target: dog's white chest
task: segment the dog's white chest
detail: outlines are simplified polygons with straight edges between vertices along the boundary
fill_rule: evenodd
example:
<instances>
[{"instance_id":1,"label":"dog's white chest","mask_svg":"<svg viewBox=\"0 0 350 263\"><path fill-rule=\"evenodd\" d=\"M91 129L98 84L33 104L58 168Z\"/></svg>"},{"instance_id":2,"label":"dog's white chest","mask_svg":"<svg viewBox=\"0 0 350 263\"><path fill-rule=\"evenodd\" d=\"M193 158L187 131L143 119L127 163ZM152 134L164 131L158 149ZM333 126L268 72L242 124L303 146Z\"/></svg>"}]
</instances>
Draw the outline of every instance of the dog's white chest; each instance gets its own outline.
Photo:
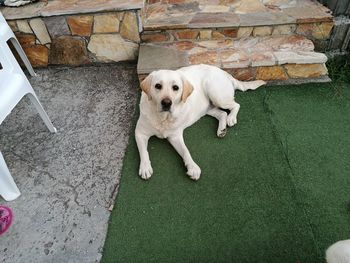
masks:
<instances>
[{"instance_id":1,"label":"dog's white chest","mask_svg":"<svg viewBox=\"0 0 350 263\"><path fill-rule=\"evenodd\" d=\"M166 119L162 120L163 119L159 119L153 120L153 121L152 125L155 130L155 135L159 138L166 138L168 137L173 133L176 126L176 118L174 118L170 116L169 115Z\"/></svg>"}]
</instances>

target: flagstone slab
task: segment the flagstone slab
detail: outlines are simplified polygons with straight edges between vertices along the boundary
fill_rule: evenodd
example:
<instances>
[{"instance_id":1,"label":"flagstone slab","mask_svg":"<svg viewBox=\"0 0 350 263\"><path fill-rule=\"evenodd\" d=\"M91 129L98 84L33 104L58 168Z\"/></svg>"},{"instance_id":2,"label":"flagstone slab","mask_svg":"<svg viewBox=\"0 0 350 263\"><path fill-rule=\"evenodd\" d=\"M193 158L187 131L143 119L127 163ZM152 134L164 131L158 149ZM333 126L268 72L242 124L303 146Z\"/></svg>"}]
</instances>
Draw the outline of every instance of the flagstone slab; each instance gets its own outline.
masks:
<instances>
[{"instance_id":1,"label":"flagstone slab","mask_svg":"<svg viewBox=\"0 0 350 263\"><path fill-rule=\"evenodd\" d=\"M233 47L232 45L233 41L228 39L224 40L213 40L201 41L196 43L199 47L203 47L209 49L223 49Z\"/></svg>"},{"instance_id":2,"label":"flagstone slab","mask_svg":"<svg viewBox=\"0 0 350 263\"><path fill-rule=\"evenodd\" d=\"M144 5L143 0L130 0L126 1L104 0L93 1L91 0L52 0L41 10L40 14L43 16L51 16L72 14L93 13L107 11L117 11L124 10L141 9Z\"/></svg>"},{"instance_id":3,"label":"flagstone slab","mask_svg":"<svg viewBox=\"0 0 350 263\"><path fill-rule=\"evenodd\" d=\"M119 18L116 13L112 14L114 13L110 14L95 15L94 19L93 32L96 33L114 33L119 32L119 27L120 23Z\"/></svg>"},{"instance_id":4,"label":"flagstone slab","mask_svg":"<svg viewBox=\"0 0 350 263\"><path fill-rule=\"evenodd\" d=\"M189 1L191 2L186 2L173 4L169 3L169 4L167 7L167 11L169 14L190 13L194 13L202 10L199 7L199 3L196 1Z\"/></svg>"},{"instance_id":5,"label":"flagstone slab","mask_svg":"<svg viewBox=\"0 0 350 263\"><path fill-rule=\"evenodd\" d=\"M192 54L189 58L189 65L203 64L207 64L216 66L220 67L221 65L219 55L217 51L205 51L207 52Z\"/></svg>"},{"instance_id":6,"label":"flagstone slab","mask_svg":"<svg viewBox=\"0 0 350 263\"><path fill-rule=\"evenodd\" d=\"M33 32L29 25L27 20L18 20L17 23L17 30L20 32L25 33L29 33L29 34L33 33Z\"/></svg>"},{"instance_id":7,"label":"flagstone slab","mask_svg":"<svg viewBox=\"0 0 350 263\"><path fill-rule=\"evenodd\" d=\"M211 39L212 30L200 30L200 31L199 35L200 39Z\"/></svg>"},{"instance_id":8,"label":"flagstone slab","mask_svg":"<svg viewBox=\"0 0 350 263\"><path fill-rule=\"evenodd\" d=\"M176 42L173 42L162 46L170 48L174 50L183 51L189 51L194 49L198 45L194 42L188 41L180 41ZM203 52L205 50L204 48Z\"/></svg>"},{"instance_id":9,"label":"flagstone slab","mask_svg":"<svg viewBox=\"0 0 350 263\"><path fill-rule=\"evenodd\" d=\"M40 42L40 43L44 45L52 42L48 32L45 24L41 18L34 18L29 21L29 23L37 38Z\"/></svg>"},{"instance_id":10,"label":"flagstone slab","mask_svg":"<svg viewBox=\"0 0 350 263\"><path fill-rule=\"evenodd\" d=\"M249 54L247 54L244 50L240 49L239 50L233 49L227 49L220 52L220 57L223 68L245 68L249 66L250 64L250 59Z\"/></svg>"},{"instance_id":11,"label":"flagstone slab","mask_svg":"<svg viewBox=\"0 0 350 263\"><path fill-rule=\"evenodd\" d=\"M255 51L257 52L253 52L250 54L251 66L253 67L268 66L272 66L276 64L276 58L274 53L270 51L259 52Z\"/></svg>"},{"instance_id":12,"label":"flagstone slab","mask_svg":"<svg viewBox=\"0 0 350 263\"><path fill-rule=\"evenodd\" d=\"M238 28L233 28L229 29L222 29L221 31L222 33L225 37L236 38L238 33Z\"/></svg>"},{"instance_id":13,"label":"flagstone slab","mask_svg":"<svg viewBox=\"0 0 350 263\"><path fill-rule=\"evenodd\" d=\"M263 43L267 46L271 47L274 51L281 50L294 50L309 51L313 51L314 49L314 45L312 41L302 36L298 35L293 35L289 36L278 36L268 37L261 39L260 43Z\"/></svg>"},{"instance_id":14,"label":"flagstone slab","mask_svg":"<svg viewBox=\"0 0 350 263\"><path fill-rule=\"evenodd\" d=\"M273 28L269 26L261 26L259 27L255 27L253 31L253 36L268 36L272 34L272 32Z\"/></svg>"},{"instance_id":15,"label":"flagstone slab","mask_svg":"<svg viewBox=\"0 0 350 263\"><path fill-rule=\"evenodd\" d=\"M278 64L322 64L326 62L327 61L327 57L325 54L321 53L306 51L277 51L273 53L277 60Z\"/></svg>"},{"instance_id":16,"label":"flagstone slab","mask_svg":"<svg viewBox=\"0 0 350 263\"><path fill-rule=\"evenodd\" d=\"M48 63L48 48L42 45L32 45L30 46L23 46L23 50L24 50L29 60L34 67L47 67Z\"/></svg>"},{"instance_id":17,"label":"flagstone slab","mask_svg":"<svg viewBox=\"0 0 350 263\"><path fill-rule=\"evenodd\" d=\"M256 68L248 67L250 68L243 68L227 69L223 69L230 74L235 78L242 81L250 81L255 79L256 73Z\"/></svg>"},{"instance_id":18,"label":"flagstone slab","mask_svg":"<svg viewBox=\"0 0 350 263\"><path fill-rule=\"evenodd\" d=\"M5 18L8 20L31 18L32 18L40 16L41 10L45 7L47 3L44 1L38 1L40 2L33 3L29 5L22 6L14 8L12 7L4 7L0 8L0 10Z\"/></svg>"},{"instance_id":19,"label":"flagstone slab","mask_svg":"<svg viewBox=\"0 0 350 263\"><path fill-rule=\"evenodd\" d=\"M55 37L63 35L70 35L70 31L67 24L66 19L64 16L58 16L54 17L49 17L44 19L46 26L51 37Z\"/></svg>"},{"instance_id":20,"label":"flagstone slab","mask_svg":"<svg viewBox=\"0 0 350 263\"><path fill-rule=\"evenodd\" d=\"M78 16L71 16L67 18L67 22L71 31L72 35L83 36L90 36L92 31L93 20L94 20L93 16L80 15Z\"/></svg>"},{"instance_id":21,"label":"flagstone slab","mask_svg":"<svg viewBox=\"0 0 350 263\"><path fill-rule=\"evenodd\" d=\"M166 47L161 46L145 45L141 45L140 50L138 63L137 70L139 74L147 74L155 70L162 69L173 69L173 70L188 64L188 57L185 51L179 51Z\"/></svg>"},{"instance_id":22,"label":"flagstone slab","mask_svg":"<svg viewBox=\"0 0 350 263\"><path fill-rule=\"evenodd\" d=\"M7 22L13 32L17 32L19 29L16 21L9 21ZM21 21L20 19L19 21Z\"/></svg>"},{"instance_id":23,"label":"flagstone slab","mask_svg":"<svg viewBox=\"0 0 350 263\"><path fill-rule=\"evenodd\" d=\"M234 27L238 27L240 24L240 19L238 15L233 13L198 13L193 17L188 26L190 28L203 28L228 27L226 26Z\"/></svg>"},{"instance_id":24,"label":"flagstone slab","mask_svg":"<svg viewBox=\"0 0 350 263\"><path fill-rule=\"evenodd\" d=\"M132 40L130 41L138 42L140 41L138 24L137 15L136 13L132 12L126 12L123 19L122 23L120 27L120 35L125 39Z\"/></svg>"},{"instance_id":25,"label":"flagstone slab","mask_svg":"<svg viewBox=\"0 0 350 263\"><path fill-rule=\"evenodd\" d=\"M26 46L35 45L35 39L36 41L35 35L31 34L16 34L16 37L19 42L23 48L23 46Z\"/></svg>"},{"instance_id":26,"label":"flagstone slab","mask_svg":"<svg viewBox=\"0 0 350 263\"><path fill-rule=\"evenodd\" d=\"M145 43L162 42L166 42L170 40L170 34L167 32L162 32L158 31L154 32L150 31L151 32L141 34L141 41Z\"/></svg>"},{"instance_id":27,"label":"flagstone slab","mask_svg":"<svg viewBox=\"0 0 350 263\"><path fill-rule=\"evenodd\" d=\"M127 41L117 34L95 34L91 36L90 41L88 45L88 50L93 53L96 58L98 62L111 62L116 61L114 62L129 60L135 60L137 57L138 48L139 48L138 44L128 41Z\"/></svg>"},{"instance_id":28,"label":"flagstone slab","mask_svg":"<svg viewBox=\"0 0 350 263\"><path fill-rule=\"evenodd\" d=\"M284 68L280 66L271 66L269 67L259 67L258 70L257 68L256 79L267 81L280 80L286 80L288 79L288 75L286 73Z\"/></svg>"},{"instance_id":29,"label":"flagstone slab","mask_svg":"<svg viewBox=\"0 0 350 263\"><path fill-rule=\"evenodd\" d=\"M225 13L230 11L230 7L229 6L219 5L213 5L207 4L209 5L205 5L201 7L201 11L205 13Z\"/></svg>"},{"instance_id":30,"label":"flagstone slab","mask_svg":"<svg viewBox=\"0 0 350 263\"><path fill-rule=\"evenodd\" d=\"M324 7L320 7L318 3L315 3L315 5L294 7L290 8L283 9L283 13L295 19L297 23L302 23L319 22L332 21L333 18L329 10Z\"/></svg>"},{"instance_id":31,"label":"flagstone slab","mask_svg":"<svg viewBox=\"0 0 350 263\"><path fill-rule=\"evenodd\" d=\"M84 40L80 37L64 36L59 36L61 37L54 38L51 46L50 59L50 64L67 65L71 65L76 66L86 64L90 62L87 52Z\"/></svg>"},{"instance_id":32,"label":"flagstone slab","mask_svg":"<svg viewBox=\"0 0 350 263\"><path fill-rule=\"evenodd\" d=\"M144 30L157 30L164 29L183 28L187 28L187 26L192 19L193 15L194 14L189 14L191 15L182 15L165 17L161 17L153 19L146 20L144 24Z\"/></svg>"},{"instance_id":33,"label":"flagstone slab","mask_svg":"<svg viewBox=\"0 0 350 263\"><path fill-rule=\"evenodd\" d=\"M323 64L305 64L307 65L299 64L286 64L285 67L289 76L292 78L313 78L322 76L327 74L328 72L326 66Z\"/></svg>"},{"instance_id":34,"label":"flagstone slab","mask_svg":"<svg viewBox=\"0 0 350 263\"><path fill-rule=\"evenodd\" d=\"M238 30L237 34L237 38L245 38L251 36L254 28L252 27L239 27Z\"/></svg>"},{"instance_id":35,"label":"flagstone slab","mask_svg":"<svg viewBox=\"0 0 350 263\"><path fill-rule=\"evenodd\" d=\"M279 12L260 12L256 13L252 13L242 14L240 16L240 26L259 26L272 25L291 24L296 23L296 19L283 13Z\"/></svg>"},{"instance_id":36,"label":"flagstone slab","mask_svg":"<svg viewBox=\"0 0 350 263\"><path fill-rule=\"evenodd\" d=\"M321 23L315 23L299 24L297 27L296 31L297 33L307 37L316 39L321 40L325 40L329 38L330 36L331 31L335 23L331 22L323 22Z\"/></svg>"},{"instance_id":37,"label":"flagstone slab","mask_svg":"<svg viewBox=\"0 0 350 263\"><path fill-rule=\"evenodd\" d=\"M262 42L263 38L255 37L251 37L249 38L245 38L234 40L233 41L233 47L237 49L241 49L248 50L256 49L257 46Z\"/></svg>"},{"instance_id":38,"label":"flagstone slab","mask_svg":"<svg viewBox=\"0 0 350 263\"><path fill-rule=\"evenodd\" d=\"M218 31L213 31L212 34L212 39L216 40L220 39L224 39L225 37L225 36L222 32Z\"/></svg>"},{"instance_id":39,"label":"flagstone slab","mask_svg":"<svg viewBox=\"0 0 350 263\"><path fill-rule=\"evenodd\" d=\"M286 25L280 25L274 26L273 30L272 35L289 35L294 33L296 29L296 25L294 24L290 24Z\"/></svg>"},{"instance_id":40,"label":"flagstone slab","mask_svg":"<svg viewBox=\"0 0 350 263\"><path fill-rule=\"evenodd\" d=\"M240 5L235 9L235 12L238 14L254 13L261 12L267 12L267 8L261 1L257 0L243 0L245 1L240 1Z\"/></svg>"},{"instance_id":41,"label":"flagstone slab","mask_svg":"<svg viewBox=\"0 0 350 263\"><path fill-rule=\"evenodd\" d=\"M190 30L183 30L175 33L177 38L177 39L181 40L179 39L196 39L198 37L199 33L198 31Z\"/></svg>"},{"instance_id":42,"label":"flagstone slab","mask_svg":"<svg viewBox=\"0 0 350 263\"><path fill-rule=\"evenodd\" d=\"M147 19L150 20L159 18L163 18L166 17L167 5L165 5L160 3L156 3L154 4L150 4L145 7L145 11L147 15Z\"/></svg>"}]
</instances>

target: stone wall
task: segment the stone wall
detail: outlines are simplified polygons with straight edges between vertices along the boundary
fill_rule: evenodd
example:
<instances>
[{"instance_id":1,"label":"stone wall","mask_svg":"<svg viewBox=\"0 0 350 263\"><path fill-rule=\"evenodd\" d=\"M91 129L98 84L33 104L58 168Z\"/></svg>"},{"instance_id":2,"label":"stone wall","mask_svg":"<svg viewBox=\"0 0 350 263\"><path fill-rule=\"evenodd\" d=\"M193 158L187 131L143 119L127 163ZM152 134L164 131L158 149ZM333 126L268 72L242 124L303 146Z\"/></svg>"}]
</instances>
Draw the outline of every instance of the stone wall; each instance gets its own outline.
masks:
<instances>
[{"instance_id":1,"label":"stone wall","mask_svg":"<svg viewBox=\"0 0 350 263\"><path fill-rule=\"evenodd\" d=\"M47 17L41 17L26 19L7 21L17 37L28 57L34 67L45 67L49 64L56 65L67 65L76 66L98 62L114 62L137 59L138 51L140 40L139 34L140 28L139 15L139 11L131 10L127 11L77 15L66 15Z\"/></svg>"}]
</instances>

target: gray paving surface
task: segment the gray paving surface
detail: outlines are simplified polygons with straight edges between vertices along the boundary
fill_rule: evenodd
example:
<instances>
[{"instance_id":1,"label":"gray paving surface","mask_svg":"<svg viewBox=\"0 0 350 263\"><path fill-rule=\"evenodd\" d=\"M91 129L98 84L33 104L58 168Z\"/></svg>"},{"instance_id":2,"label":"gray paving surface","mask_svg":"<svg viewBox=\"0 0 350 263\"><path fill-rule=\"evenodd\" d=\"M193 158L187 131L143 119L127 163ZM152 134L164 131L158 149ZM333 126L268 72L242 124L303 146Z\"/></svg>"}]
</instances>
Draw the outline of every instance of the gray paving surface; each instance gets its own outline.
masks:
<instances>
[{"instance_id":1,"label":"gray paving surface","mask_svg":"<svg viewBox=\"0 0 350 263\"><path fill-rule=\"evenodd\" d=\"M138 82L136 72L136 65L124 64L74 68L53 68L37 70L38 76L30 80L38 96L58 130L58 134L50 134L28 100L24 98L0 127L0 148L15 180L22 194L16 201L6 202L0 197L0 204L5 204L13 209L15 218L10 230L0 238L0 262L36 262L96 262L100 260L110 212L108 210L114 192L118 186L124 153L132 126L132 117L136 103Z\"/></svg>"}]
</instances>

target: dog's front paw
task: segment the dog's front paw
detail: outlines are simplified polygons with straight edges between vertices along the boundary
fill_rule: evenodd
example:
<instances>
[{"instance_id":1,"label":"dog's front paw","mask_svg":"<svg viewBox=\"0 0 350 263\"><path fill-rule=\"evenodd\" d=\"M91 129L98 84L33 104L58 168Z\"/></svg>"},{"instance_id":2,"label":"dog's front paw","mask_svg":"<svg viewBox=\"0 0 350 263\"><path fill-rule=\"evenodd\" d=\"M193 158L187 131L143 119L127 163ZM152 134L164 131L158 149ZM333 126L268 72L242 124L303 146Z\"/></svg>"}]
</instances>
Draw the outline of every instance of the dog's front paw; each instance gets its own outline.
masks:
<instances>
[{"instance_id":1,"label":"dog's front paw","mask_svg":"<svg viewBox=\"0 0 350 263\"><path fill-rule=\"evenodd\" d=\"M149 179L152 175L153 174L153 170L150 162L142 162L144 163L140 163L139 174L140 177L145 180Z\"/></svg>"},{"instance_id":2,"label":"dog's front paw","mask_svg":"<svg viewBox=\"0 0 350 263\"><path fill-rule=\"evenodd\" d=\"M201 174L201 170L199 166L195 163L191 164L190 163L187 167L188 171L187 169L187 175L193 180L197 180L199 179Z\"/></svg>"}]
</instances>

